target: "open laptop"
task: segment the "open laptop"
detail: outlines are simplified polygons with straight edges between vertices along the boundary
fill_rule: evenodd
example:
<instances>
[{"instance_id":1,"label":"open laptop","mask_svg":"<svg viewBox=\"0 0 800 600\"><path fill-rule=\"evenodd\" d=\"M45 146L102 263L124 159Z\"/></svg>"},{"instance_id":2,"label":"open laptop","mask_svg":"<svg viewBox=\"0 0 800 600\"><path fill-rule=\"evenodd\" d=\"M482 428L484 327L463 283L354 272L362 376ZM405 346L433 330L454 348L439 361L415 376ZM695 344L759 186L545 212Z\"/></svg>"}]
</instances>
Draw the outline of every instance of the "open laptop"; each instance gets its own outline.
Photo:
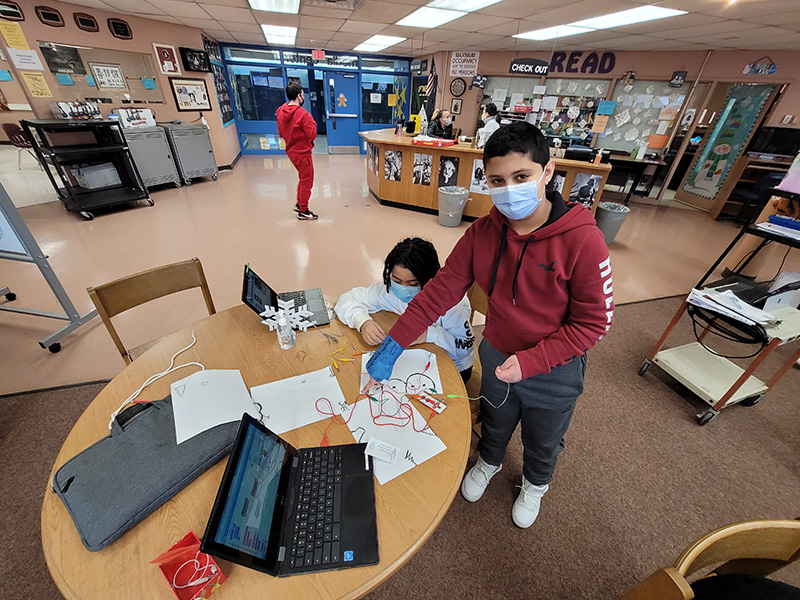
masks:
<instances>
[{"instance_id":1,"label":"open laptop","mask_svg":"<svg viewBox=\"0 0 800 600\"><path fill-rule=\"evenodd\" d=\"M378 564L379 559L372 457L365 458L366 443L301 449L297 450L261 424L257 419L245 413L224 474L200 548L202 552L276 576L284 576Z\"/></svg>"},{"instance_id":2,"label":"open laptop","mask_svg":"<svg viewBox=\"0 0 800 600\"><path fill-rule=\"evenodd\" d=\"M277 293L258 276L249 266L245 264L244 271L242 297L242 301L258 314L264 312L264 306L271 306L278 309L278 299L286 301L294 300L296 307L305 304L308 310L313 313L310 319L316 322L317 326L330 324L330 320L321 289L316 288L293 292Z\"/></svg>"}]
</instances>

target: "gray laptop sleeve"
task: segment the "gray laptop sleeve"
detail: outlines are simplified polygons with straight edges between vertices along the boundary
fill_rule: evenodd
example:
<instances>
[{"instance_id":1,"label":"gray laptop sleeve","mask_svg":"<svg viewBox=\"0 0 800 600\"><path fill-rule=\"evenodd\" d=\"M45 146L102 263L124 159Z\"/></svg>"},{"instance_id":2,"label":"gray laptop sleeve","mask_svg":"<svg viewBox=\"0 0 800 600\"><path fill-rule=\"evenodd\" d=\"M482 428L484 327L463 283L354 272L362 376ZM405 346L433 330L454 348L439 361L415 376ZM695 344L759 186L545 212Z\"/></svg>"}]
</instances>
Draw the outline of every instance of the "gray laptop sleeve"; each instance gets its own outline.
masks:
<instances>
[{"instance_id":1,"label":"gray laptop sleeve","mask_svg":"<svg viewBox=\"0 0 800 600\"><path fill-rule=\"evenodd\" d=\"M240 422L233 422L215 427L178 445L176 441L171 397L164 400L152 403L137 404L120 413L114 422L111 433L71 459L56 472L52 482L54 491L64 503L87 549L91 551L101 550L137 524L231 451Z\"/></svg>"}]
</instances>

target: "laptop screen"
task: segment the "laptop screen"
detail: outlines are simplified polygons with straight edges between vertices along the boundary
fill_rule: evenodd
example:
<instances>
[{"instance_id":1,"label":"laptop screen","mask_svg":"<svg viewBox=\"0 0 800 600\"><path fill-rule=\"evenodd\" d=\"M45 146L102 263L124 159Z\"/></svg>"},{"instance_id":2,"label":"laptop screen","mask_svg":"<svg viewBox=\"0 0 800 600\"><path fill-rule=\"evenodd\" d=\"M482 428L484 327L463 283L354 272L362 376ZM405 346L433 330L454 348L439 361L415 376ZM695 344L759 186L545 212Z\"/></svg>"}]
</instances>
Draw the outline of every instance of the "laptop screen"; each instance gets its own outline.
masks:
<instances>
[{"instance_id":1,"label":"laptop screen","mask_svg":"<svg viewBox=\"0 0 800 600\"><path fill-rule=\"evenodd\" d=\"M283 509L294 450L291 446L259 424L257 420L245 413L218 492L201 546L201 551L270 573L276 574L280 532L283 524Z\"/></svg>"},{"instance_id":2,"label":"laptop screen","mask_svg":"<svg viewBox=\"0 0 800 600\"><path fill-rule=\"evenodd\" d=\"M277 293L271 288L246 264L244 274L242 296L242 301L258 314L262 313L266 306L278 307L277 297Z\"/></svg>"}]
</instances>

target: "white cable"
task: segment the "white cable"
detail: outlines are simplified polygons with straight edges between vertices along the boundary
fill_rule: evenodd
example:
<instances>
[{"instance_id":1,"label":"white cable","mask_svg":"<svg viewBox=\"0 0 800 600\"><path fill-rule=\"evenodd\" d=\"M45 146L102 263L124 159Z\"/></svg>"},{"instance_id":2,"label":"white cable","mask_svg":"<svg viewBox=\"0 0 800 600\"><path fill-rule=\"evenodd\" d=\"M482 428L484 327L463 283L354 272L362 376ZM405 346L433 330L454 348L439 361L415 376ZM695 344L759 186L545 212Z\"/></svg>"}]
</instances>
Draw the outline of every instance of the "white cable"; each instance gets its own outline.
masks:
<instances>
[{"instance_id":1,"label":"white cable","mask_svg":"<svg viewBox=\"0 0 800 600\"><path fill-rule=\"evenodd\" d=\"M117 416L123 409L128 404L134 400L146 387L155 381L164 376L183 367L194 365L199 366L203 371L206 368L201 363L191 362L173 367L176 357L183 352L191 348L197 341L194 331L192 331L192 341L189 345L175 353L172 357L169 367L165 371L151 376L143 383L141 387L124 401L111 415L110 421L108 427L110 431L113 427L113 423Z\"/></svg>"}]
</instances>

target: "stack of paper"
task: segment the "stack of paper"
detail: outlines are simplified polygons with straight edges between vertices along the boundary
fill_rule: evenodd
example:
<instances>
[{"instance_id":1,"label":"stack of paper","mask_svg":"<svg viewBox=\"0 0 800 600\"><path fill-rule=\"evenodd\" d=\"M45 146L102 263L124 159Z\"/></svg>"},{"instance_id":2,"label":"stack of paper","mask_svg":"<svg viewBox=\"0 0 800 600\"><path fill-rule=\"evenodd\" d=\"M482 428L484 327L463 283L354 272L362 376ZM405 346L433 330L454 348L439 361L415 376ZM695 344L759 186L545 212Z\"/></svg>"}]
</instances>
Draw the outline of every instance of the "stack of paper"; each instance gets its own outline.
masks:
<instances>
[{"instance_id":1,"label":"stack of paper","mask_svg":"<svg viewBox=\"0 0 800 600\"><path fill-rule=\"evenodd\" d=\"M742 300L729 290L718 292L712 289L693 289L687 299L690 304L727 316L745 324L752 325L758 324L767 325L777 322L775 316L752 306Z\"/></svg>"}]
</instances>

